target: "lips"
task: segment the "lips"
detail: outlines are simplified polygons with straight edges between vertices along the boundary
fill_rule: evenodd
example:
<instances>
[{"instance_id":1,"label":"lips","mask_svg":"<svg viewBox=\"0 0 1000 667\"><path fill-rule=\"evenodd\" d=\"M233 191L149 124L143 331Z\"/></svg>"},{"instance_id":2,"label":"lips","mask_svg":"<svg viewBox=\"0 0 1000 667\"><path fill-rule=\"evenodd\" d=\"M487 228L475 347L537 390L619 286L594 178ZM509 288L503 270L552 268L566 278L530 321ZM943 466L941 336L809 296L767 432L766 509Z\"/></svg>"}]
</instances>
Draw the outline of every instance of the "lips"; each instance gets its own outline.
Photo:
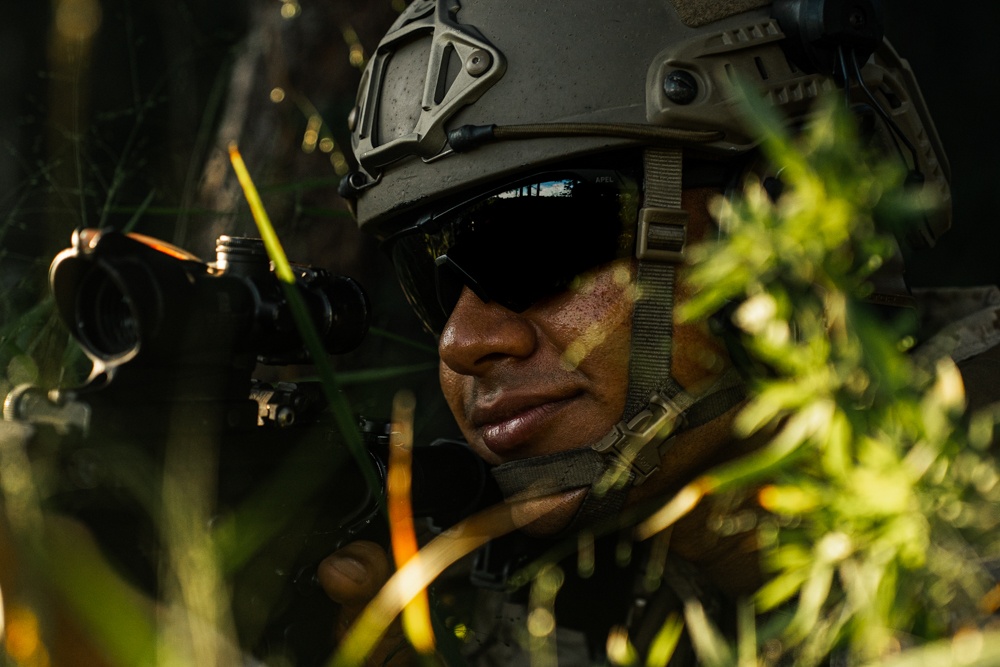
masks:
<instances>
[{"instance_id":1,"label":"lips","mask_svg":"<svg viewBox=\"0 0 1000 667\"><path fill-rule=\"evenodd\" d=\"M506 396L487 405L474 406L470 416L470 421L481 437L485 446L500 457L509 458L516 453L513 459L543 452L533 452L532 439L544 432L556 414L566 408L577 394L565 396L552 397L532 396Z\"/></svg>"}]
</instances>

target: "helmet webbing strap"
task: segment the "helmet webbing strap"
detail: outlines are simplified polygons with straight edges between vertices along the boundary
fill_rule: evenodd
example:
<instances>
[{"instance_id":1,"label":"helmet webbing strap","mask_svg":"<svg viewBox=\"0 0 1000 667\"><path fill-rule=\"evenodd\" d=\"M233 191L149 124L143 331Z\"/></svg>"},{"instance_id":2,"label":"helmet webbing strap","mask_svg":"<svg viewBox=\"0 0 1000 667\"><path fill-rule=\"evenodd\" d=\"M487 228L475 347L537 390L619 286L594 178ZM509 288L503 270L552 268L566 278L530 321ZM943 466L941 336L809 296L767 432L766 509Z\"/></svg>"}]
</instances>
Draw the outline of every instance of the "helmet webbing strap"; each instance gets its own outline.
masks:
<instances>
[{"instance_id":1,"label":"helmet webbing strap","mask_svg":"<svg viewBox=\"0 0 1000 667\"><path fill-rule=\"evenodd\" d=\"M638 222L636 252L638 263L636 279L637 299L633 308L629 371L629 384L624 413L625 420L631 419L647 406L651 394L671 378L674 296L677 266L682 259L686 232L687 213L681 208L682 174L681 149L647 149L644 154L644 199Z\"/></svg>"},{"instance_id":2,"label":"helmet webbing strap","mask_svg":"<svg viewBox=\"0 0 1000 667\"><path fill-rule=\"evenodd\" d=\"M636 240L636 256L638 260L636 279L637 294L633 308L629 364L629 381L623 419L608 436L594 446L595 450L650 405L650 397L657 389L669 387L671 397L682 394L681 389L671 378L674 292L678 262L683 259L687 214L681 207L682 177L682 152L680 148L649 148L644 151L644 199L637 223ZM643 480L636 473L634 461L658 454L655 449L627 453L623 458L621 451L606 447L600 450L605 458L605 466L583 503L573 525L588 525L609 520L623 508L629 487ZM686 407L675 406L678 417ZM648 462L655 468L659 466L659 459Z\"/></svg>"},{"instance_id":3,"label":"helmet webbing strap","mask_svg":"<svg viewBox=\"0 0 1000 667\"><path fill-rule=\"evenodd\" d=\"M497 466L491 471L505 498L509 500L528 499L592 485L594 481L604 470L604 457L593 448L584 447L548 455L543 455L514 461Z\"/></svg>"},{"instance_id":4,"label":"helmet webbing strap","mask_svg":"<svg viewBox=\"0 0 1000 667\"><path fill-rule=\"evenodd\" d=\"M592 448L604 457L605 465L574 520L573 525L590 525L612 519L624 505L629 488L643 482L660 467L661 460L677 431L714 419L735 405L744 395L742 383L735 373L726 373L705 396L693 397L672 376L675 286L678 266L683 262L689 214L682 208L682 149L657 147L644 150L644 197L636 231L637 295L633 309L629 367L629 383L622 421Z\"/></svg>"}]
</instances>

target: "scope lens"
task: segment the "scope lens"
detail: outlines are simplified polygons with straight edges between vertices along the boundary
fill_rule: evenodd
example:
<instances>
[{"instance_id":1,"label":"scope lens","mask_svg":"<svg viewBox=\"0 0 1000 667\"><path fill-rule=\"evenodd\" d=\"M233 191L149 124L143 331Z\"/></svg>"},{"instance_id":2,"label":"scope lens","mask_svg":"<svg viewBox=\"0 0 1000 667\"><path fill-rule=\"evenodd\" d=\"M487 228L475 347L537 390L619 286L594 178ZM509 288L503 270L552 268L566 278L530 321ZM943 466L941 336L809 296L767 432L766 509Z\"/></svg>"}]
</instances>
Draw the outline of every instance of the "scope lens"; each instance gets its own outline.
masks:
<instances>
[{"instance_id":1,"label":"scope lens","mask_svg":"<svg viewBox=\"0 0 1000 667\"><path fill-rule=\"evenodd\" d=\"M99 266L95 266L87 275L78 293L77 302L77 328L81 340L92 352L105 359L121 356L136 349L140 340L139 322L133 307L129 299L109 273Z\"/></svg>"}]
</instances>

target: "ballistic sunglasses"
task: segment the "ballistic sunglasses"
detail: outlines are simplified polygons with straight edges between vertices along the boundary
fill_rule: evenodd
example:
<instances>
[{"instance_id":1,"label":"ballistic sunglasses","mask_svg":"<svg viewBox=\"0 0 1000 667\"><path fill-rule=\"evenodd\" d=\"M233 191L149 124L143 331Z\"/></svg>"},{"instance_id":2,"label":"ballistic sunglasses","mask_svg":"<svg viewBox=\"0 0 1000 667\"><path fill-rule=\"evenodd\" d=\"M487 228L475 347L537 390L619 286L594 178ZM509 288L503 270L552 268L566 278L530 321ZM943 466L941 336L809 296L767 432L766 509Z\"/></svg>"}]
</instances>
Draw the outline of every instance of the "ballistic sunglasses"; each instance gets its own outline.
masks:
<instances>
[{"instance_id":1,"label":"ballistic sunglasses","mask_svg":"<svg viewBox=\"0 0 1000 667\"><path fill-rule=\"evenodd\" d=\"M548 171L514 182L420 217L415 223L391 235L382 243L393 263L405 295L424 325L434 334L440 334L466 285L484 302L494 301L514 312L522 312L542 300L568 288L577 276L613 260L633 253L636 220L640 202L639 178L627 172L602 169Z\"/></svg>"}]
</instances>

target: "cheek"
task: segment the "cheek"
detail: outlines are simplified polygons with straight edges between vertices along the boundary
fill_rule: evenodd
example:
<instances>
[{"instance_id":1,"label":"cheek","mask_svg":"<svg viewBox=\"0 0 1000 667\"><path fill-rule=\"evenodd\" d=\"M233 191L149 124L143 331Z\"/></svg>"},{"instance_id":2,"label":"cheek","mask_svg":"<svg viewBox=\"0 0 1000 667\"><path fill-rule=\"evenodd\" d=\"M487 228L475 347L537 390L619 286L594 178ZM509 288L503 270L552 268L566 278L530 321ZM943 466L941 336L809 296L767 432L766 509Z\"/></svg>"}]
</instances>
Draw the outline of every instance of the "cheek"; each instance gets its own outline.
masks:
<instances>
[{"instance_id":1,"label":"cheek","mask_svg":"<svg viewBox=\"0 0 1000 667\"><path fill-rule=\"evenodd\" d=\"M628 362L634 294L633 271L629 260L619 260L609 267L588 275L575 286L573 297L554 305L550 312L538 319L561 352L563 365L569 370L577 370L600 382L608 390L620 387L624 394L628 373Z\"/></svg>"},{"instance_id":2,"label":"cheek","mask_svg":"<svg viewBox=\"0 0 1000 667\"><path fill-rule=\"evenodd\" d=\"M634 289L630 262L625 260L592 274L577 287L574 297L553 305L550 310L537 320L559 352L561 368L565 371L578 373L587 378L589 410L572 428L575 433L589 440L601 437L622 418L627 395L629 358Z\"/></svg>"},{"instance_id":3,"label":"cheek","mask_svg":"<svg viewBox=\"0 0 1000 667\"><path fill-rule=\"evenodd\" d=\"M464 400L465 390L464 383L470 378L458 374L453 371L443 362L439 362L439 380L443 395L450 409L464 432L466 430L464 410Z\"/></svg>"}]
</instances>

